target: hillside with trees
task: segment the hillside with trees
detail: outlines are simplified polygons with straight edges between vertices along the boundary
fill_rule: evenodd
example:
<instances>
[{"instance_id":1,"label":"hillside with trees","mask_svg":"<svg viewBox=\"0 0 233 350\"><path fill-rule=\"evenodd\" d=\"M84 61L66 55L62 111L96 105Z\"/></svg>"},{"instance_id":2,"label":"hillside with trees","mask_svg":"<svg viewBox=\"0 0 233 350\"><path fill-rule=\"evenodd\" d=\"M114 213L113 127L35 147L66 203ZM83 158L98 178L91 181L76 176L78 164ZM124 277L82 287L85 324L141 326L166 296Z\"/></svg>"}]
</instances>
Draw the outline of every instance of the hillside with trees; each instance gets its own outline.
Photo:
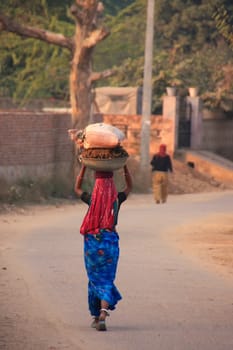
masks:
<instances>
[{"instance_id":1,"label":"hillside with trees","mask_svg":"<svg viewBox=\"0 0 233 350\"><path fill-rule=\"evenodd\" d=\"M220 108L230 115L233 110L233 58L232 41L233 5L231 0L205 0L157 0L155 4L153 80L153 112L159 111L161 107L161 97L164 93L166 86L173 85L177 86L181 95L186 95L188 86L198 86L205 105L210 108ZM58 99L64 101L69 101L69 88L70 52L60 47L30 38L23 38L4 31L0 31L1 48L0 53L0 97L12 97L23 102L33 98ZM96 82L94 86L106 85L117 86L141 86L143 79L144 49L147 0L124 1L106 0L104 4L104 23L112 33L96 47L93 56L93 66L96 71L114 69L115 74L107 79ZM9 0L0 4L0 11L15 19L20 23L25 23L69 36L73 36L74 28L74 22L69 11L72 1L64 0L38 0L32 1Z\"/></svg>"}]
</instances>

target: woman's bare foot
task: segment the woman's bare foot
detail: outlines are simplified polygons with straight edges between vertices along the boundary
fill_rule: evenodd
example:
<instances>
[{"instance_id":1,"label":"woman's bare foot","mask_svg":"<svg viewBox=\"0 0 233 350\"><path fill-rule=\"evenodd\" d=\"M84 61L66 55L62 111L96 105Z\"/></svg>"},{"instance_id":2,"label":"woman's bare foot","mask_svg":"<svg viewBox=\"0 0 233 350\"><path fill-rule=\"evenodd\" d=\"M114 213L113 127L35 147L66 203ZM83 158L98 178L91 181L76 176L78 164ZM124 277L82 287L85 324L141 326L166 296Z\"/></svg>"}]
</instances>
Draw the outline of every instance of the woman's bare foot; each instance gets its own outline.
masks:
<instances>
[{"instance_id":1,"label":"woman's bare foot","mask_svg":"<svg viewBox=\"0 0 233 350\"><path fill-rule=\"evenodd\" d=\"M106 331L107 329L105 320L108 315L109 317L109 314L107 310L108 309L101 309L100 312L99 320L97 325L96 328L99 331Z\"/></svg>"},{"instance_id":2,"label":"woman's bare foot","mask_svg":"<svg viewBox=\"0 0 233 350\"><path fill-rule=\"evenodd\" d=\"M99 317L94 317L92 322L91 325L92 328L97 328L98 323L99 321Z\"/></svg>"}]
</instances>

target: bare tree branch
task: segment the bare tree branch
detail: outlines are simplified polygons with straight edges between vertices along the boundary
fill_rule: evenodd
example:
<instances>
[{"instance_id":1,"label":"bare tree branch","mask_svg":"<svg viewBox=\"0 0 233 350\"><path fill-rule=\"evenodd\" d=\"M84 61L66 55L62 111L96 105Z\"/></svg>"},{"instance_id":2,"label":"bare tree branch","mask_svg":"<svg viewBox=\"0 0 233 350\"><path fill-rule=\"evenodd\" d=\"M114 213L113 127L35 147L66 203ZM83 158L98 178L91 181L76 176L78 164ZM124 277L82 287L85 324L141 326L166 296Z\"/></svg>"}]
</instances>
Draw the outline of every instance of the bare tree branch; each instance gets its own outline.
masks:
<instances>
[{"instance_id":1,"label":"bare tree branch","mask_svg":"<svg viewBox=\"0 0 233 350\"><path fill-rule=\"evenodd\" d=\"M0 14L0 30L15 33L19 35L24 37L28 37L38 39L42 41L60 46L68 49L71 50L73 49L73 42L72 38L65 37L64 35L48 31L43 29L26 26L21 25L15 21L12 20L8 17L1 13Z\"/></svg>"},{"instance_id":2,"label":"bare tree branch","mask_svg":"<svg viewBox=\"0 0 233 350\"><path fill-rule=\"evenodd\" d=\"M70 80L70 100L72 111L72 125L80 129L86 126L89 120L91 104L91 94L92 82L100 79L109 77L115 73L114 70L108 70L98 73L92 74L92 57L93 51L96 45L107 37L111 33L103 25L103 12L104 8L103 3L97 0L74 0L75 4L71 6L70 11L75 20L75 29L73 38L65 37L64 35L47 31L43 29L31 27L26 25L22 25L7 17L5 14L0 12L0 30L11 32L24 37L28 37L41 40L50 44L54 44L71 50Z\"/></svg>"},{"instance_id":3,"label":"bare tree branch","mask_svg":"<svg viewBox=\"0 0 233 350\"><path fill-rule=\"evenodd\" d=\"M72 14L78 21L80 23L90 26L91 24L96 28L103 18L103 16L104 6L102 2L95 0L86 0L88 1L82 0L76 0L76 4L72 5L70 10ZM82 10L79 9L82 8Z\"/></svg>"},{"instance_id":4,"label":"bare tree branch","mask_svg":"<svg viewBox=\"0 0 233 350\"><path fill-rule=\"evenodd\" d=\"M76 4L74 4L70 7L70 11L72 15L73 15L80 25L82 25L84 21L83 14L82 10L81 12L80 10Z\"/></svg>"},{"instance_id":5,"label":"bare tree branch","mask_svg":"<svg viewBox=\"0 0 233 350\"><path fill-rule=\"evenodd\" d=\"M100 72L93 72L90 77L91 81L92 82L102 79L107 78L115 74L116 72L116 70L114 69L110 69Z\"/></svg>"},{"instance_id":6,"label":"bare tree branch","mask_svg":"<svg viewBox=\"0 0 233 350\"><path fill-rule=\"evenodd\" d=\"M77 5L78 5L84 8L89 9L93 7L94 6L96 6L97 0L76 0Z\"/></svg>"},{"instance_id":7,"label":"bare tree branch","mask_svg":"<svg viewBox=\"0 0 233 350\"><path fill-rule=\"evenodd\" d=\"M103 28L99 29L97 29L91 33L91 35L84 40L83 45L86 48L91 48L95 46L96 46L97 43L105 39L110 33L107 29Z\"/></svg>"}]
</instances>

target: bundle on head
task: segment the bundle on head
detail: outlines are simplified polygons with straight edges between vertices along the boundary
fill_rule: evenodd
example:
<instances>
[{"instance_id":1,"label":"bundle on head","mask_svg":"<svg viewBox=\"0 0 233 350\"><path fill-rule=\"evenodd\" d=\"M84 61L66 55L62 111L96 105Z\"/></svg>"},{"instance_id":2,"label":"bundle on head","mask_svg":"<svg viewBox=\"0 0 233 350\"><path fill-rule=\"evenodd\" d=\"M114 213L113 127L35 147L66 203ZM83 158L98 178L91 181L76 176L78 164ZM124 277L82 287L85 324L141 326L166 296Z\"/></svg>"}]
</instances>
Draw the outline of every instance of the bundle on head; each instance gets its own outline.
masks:
<instances>
[{"instance_id":1,"label":"bundle on head","mask_svg":"<svg viewBox=\"0 0 233 350\"><path fill-rule=\"evenodd\" d=\"M96 170L115 170L123 166L126 162L128 155L125 149L121 146L121 142L125 137L122 131L115 127L107 124L102 123L98 123L89 125L84 131L83 136L83 147L81 151L81 160L85 165L90 167Z\"/></svg>"},{"instance_id":2,"label":"bundle on head","mask_svg":"<svg viewBox=\"0 0 233 350\"><path fill-rule=\"evenodd\" d=\"M95 148L83 149L82 154L81 152L82 158L86 158L105 159L112 159L117 158L128 157L128 155L127 151L120 145L113 148Z\"/></svg>"}]
</instances>

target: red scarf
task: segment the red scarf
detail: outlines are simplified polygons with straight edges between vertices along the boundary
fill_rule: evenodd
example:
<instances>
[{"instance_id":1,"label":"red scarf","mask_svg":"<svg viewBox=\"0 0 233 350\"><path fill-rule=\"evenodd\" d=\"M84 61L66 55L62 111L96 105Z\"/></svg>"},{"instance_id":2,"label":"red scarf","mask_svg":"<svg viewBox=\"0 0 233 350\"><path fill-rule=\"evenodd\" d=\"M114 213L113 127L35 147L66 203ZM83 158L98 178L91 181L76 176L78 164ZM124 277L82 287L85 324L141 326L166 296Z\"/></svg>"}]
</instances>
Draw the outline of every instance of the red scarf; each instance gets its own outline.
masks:
<instances>
[{"instance_id":1,"label":"red scarf","mask_svg":"<svg viewBox=\"0 0 233 350\"><path fill-rule=\"evenodd\" d=\"M92 194L90 206L81 226L80 231L81 234L91 233L94 234L98 234L101 229L107 229L112 230L114 226L114 215L113 204L117 198L117 191L113 179L113 172L96 172L96 178Z\"/></svg>"}]
</instances>

